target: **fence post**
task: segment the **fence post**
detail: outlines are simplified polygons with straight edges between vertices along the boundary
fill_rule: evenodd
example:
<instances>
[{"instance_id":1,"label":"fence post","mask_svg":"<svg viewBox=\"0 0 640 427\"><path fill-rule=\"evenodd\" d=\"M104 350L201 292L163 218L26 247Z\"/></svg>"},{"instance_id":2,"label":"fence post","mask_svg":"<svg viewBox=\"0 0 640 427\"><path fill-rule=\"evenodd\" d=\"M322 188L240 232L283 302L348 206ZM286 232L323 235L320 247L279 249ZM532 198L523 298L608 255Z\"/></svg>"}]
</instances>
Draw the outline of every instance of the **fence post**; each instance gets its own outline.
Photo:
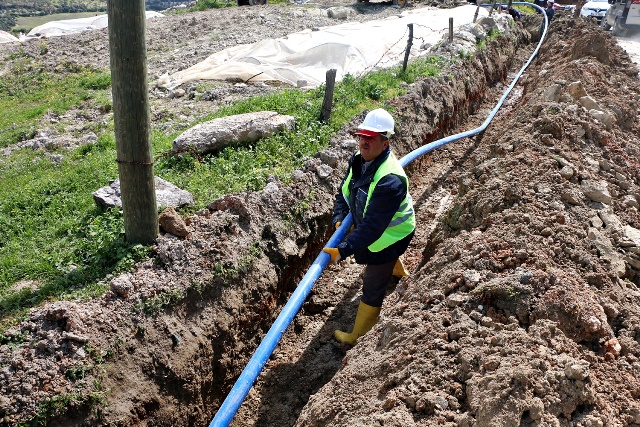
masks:
<instances>
[{"instance_id":1,"label":"fence post","mask_svg":"<svg viewBox=\"0 0 640 427\"><path fill-rule=\"evenodd\" d=\"M409 33L408 40L403 63L403 72L406 71L409 56L412 45L413 33L413 25L414 24L411 23L407 24L407 25L409 29Z\"/></svg>"},{"instance_id":2,"label":"fence post","mask_svg":"<svg viewBox=\"0 0 640 427\"><path fill-rule=\"evenodd\" d=\"M494 10L496 6L497 0L493 0L493 3L489 13L489 16L492 16L493 10Z\"/></svg>"},{"instance_id":3,"label":"fence post","mask_svg":"<svg viewBox=\"0 0 640 427\"><path fill-rule=\"evenodd\" d=\"M330 118L332 107L333 95L335 84L336 75L337 69L331 69L326 72L326 80L325 93L322 106L321 115L321 121L325 122L329 120Z\"/></svg>"},{"instance_id":4,"label":"fence post","mask_svg":"<svg viewBox=\"0 0 640 427\"><path fill-rule=\"evenodd\" d=\"M480 8L480 4L479 2L475 13L474 15L473 22L474 23L475 23L477 19L479 12Z\"/></svg>"},{"instance_id":5,"label":"fence post","mask_svg":"<svg viewBox=\"0 0 640 427\"><path fill-rule=\"evenodd\" d=\"M449 20L449 41L450 43L453 42L453 17L450 17Z\"/></svg>"}]
</instances>

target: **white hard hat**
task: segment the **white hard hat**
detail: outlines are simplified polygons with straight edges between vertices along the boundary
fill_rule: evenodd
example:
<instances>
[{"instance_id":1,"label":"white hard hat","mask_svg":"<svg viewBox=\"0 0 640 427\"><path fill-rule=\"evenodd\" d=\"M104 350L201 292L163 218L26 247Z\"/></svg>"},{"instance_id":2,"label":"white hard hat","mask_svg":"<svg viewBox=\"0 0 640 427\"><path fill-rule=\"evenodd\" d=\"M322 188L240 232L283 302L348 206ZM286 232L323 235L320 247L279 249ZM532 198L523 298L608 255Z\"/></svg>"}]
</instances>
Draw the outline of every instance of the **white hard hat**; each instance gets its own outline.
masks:
<instances>
[{"instance_id":1,"label":"white hard hat","mask_svg":"<svg viewBox=\"0 0 640 427\"><path fill-rule=\"evenodd\" d=\"M394 118L385 110L380 108L370 111L366 116L362 124L358 126L358 130L355 135L375 136L378 134L382 134L388 138L389 137L394 134Z\"/></svg>"}]
</instances>

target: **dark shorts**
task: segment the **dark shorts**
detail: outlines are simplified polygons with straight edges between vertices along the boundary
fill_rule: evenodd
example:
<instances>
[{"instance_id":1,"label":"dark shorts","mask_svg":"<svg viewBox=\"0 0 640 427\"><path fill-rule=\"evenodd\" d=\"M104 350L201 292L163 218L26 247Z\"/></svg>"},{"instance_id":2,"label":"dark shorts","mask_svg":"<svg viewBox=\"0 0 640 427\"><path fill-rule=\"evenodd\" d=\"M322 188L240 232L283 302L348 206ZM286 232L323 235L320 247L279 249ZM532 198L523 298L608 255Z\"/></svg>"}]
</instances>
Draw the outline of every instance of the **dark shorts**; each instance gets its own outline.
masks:
<instances>
[{"instance_id":1,"label":"dark shorts","mask_svg":"<svg viewBox=\"0 0 640 427\"><path fill-rule=\"evenodd\" d=\"M363 273L363 295L361 299L363 303L373 307L382 307L383 300L385 296L386 290L390 282L395 264L398 259L382 264L367 264Z\"/></svg>"}]
</instances>

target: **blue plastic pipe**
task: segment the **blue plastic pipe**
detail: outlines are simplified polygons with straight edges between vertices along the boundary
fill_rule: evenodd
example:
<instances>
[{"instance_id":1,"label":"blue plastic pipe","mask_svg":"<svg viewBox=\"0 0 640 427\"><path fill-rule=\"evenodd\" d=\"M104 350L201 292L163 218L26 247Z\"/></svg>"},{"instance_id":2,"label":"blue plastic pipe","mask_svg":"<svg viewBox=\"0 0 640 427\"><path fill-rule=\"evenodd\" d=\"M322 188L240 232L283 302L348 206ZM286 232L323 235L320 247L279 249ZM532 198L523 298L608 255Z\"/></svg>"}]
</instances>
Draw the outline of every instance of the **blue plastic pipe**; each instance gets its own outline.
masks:
<instances>
[{"instance_id":1,"label":"blue plastic pipe","mask_svg":"<svg viewBox=\"0 0 640 427\"><path fill-rule=\"evenodd\" d=\"M313 286L330 260L330 256L322 250L310 267L305 275L257 349L226 398L209 426L228 426L252 386L287 328L300 309L310 292ZM344 238L352 223L352 217L350 213L329 240L326 247L336 247Z\"/></svg>"},{"instance_id":2,"label":"blue plastic pipe","mask_svg":"<svg viewBox=\"0 0 640 427\"><path fill-rule=\"evenodd\" d=\"M499 110L524 71L530 64L538 53L547 31L548 27L548 20L546 15L541 7L527 2L512 2L512 4L521 4L533 6L542 12L545 23L544 31L539 43L529 59L516 75L513 81L509 86L483 123L477 128L437 140L423 146L411 152L399 160L403 167L404 167L419 157L449 143L468 137L473 136L485 130L493 119ZM490 4L483 4L480 6L493 6Z\"/></svg>"},{"instance_id":3,"label":"blue plastic pipe","mask_svg":"<svg viewBox=\"0 0 640 427\"><path fill-rule=\"evenodd\" d=\"M288 327L308 296L313 286L330 261L330 255L321 251L304 276L248 363L216 414L209 427L227 427L231 422L245 398L251 388ZM547 17L542 8L527 2L513 2L513 4L529 5L538 9L543 13L545 22L545 29L538 45L531 57L516 76L488 117L481 126L475 129L434 141L415 150L400 159L403 168L417 158L451 142L480 133L486 129L524 71L530 64L540 48L548 27ZM334 248L343 240L352 224L352 216L350 213L342 222L340 226L328 241L325 247ZM492 4L483 4L483 8Z\"/></svg>"}]
</instances>

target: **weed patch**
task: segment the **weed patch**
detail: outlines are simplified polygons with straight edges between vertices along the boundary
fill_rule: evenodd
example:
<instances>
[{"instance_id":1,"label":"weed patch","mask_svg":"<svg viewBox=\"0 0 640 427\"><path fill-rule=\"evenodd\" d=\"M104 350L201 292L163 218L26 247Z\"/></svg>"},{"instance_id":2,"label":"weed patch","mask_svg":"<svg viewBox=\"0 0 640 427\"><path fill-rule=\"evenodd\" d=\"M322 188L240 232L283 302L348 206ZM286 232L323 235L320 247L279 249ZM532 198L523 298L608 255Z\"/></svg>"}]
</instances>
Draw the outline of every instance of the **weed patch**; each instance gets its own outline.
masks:
<instances>
[{"instance_id":1,"label":"weed patch","mask_svg":"<svg viewBox=\"0 0 640 427\"><path fill-rule=\"evenodd\" d=\"M140 301L136 309L136 311L150 316L158 314L162 310L180 300L183 296L181 292L177 290L162 292L143 301Z\"/></svg>"},{"instance_id":2,"label":"weed patch","mask_svg":"<svg viewBox=\"0 0 640 427\"><path fill-rule=\"evenodd\" d=\"M45 71L39 65L25 62L4 76L0 81L0 109L3 113L0 117L0 148L31 138L35 135L36 129L34 125L38 119L48 112L62 114L69 109L97 96L96 91L103 91L109 88L111 83L108 71L71 67L63 67L64 74L53 74Z\"/></svg>"}]
</instances>

